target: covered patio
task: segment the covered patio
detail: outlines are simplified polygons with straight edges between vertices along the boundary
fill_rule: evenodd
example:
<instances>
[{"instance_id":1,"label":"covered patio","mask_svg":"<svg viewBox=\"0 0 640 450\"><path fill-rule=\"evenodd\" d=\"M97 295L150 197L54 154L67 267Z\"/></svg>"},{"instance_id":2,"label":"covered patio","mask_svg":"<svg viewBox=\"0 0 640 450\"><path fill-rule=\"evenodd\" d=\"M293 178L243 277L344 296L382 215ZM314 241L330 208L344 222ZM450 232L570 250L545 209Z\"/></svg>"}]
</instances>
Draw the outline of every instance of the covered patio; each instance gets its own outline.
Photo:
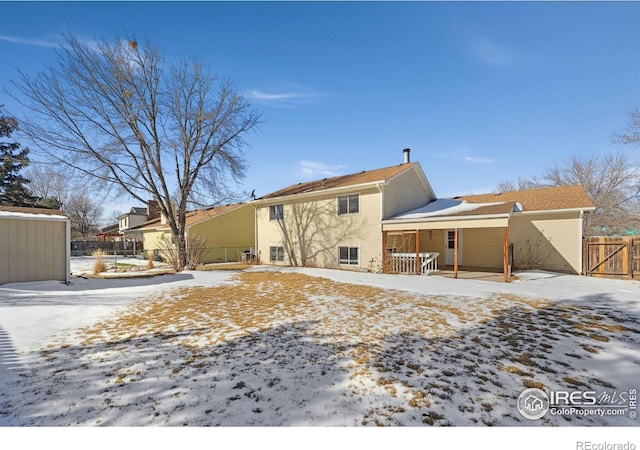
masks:
<instances>
[{"instance_id":1,"label":"covered patio","mask_svg":"<svg viewBox=\"0 0 640 450\"><path fill-rule=\"evenodd\" d=\"M442 275L457 278L490 279L498 278L505 282L509 282L511 277L511 254L509 242L509 219L513 210L519 206L514 202L503 202L470 204L454 199L439 199L417 210L383 221L382 226L382 242L385 253L383 260L383 272L388 273L406 273L425 274L424 267L425 256L429 255L435 263L435 269L425 273L437 272ZM413 263L398 264L398 255L405 259L411 254Z\"/></svg>"}]
</instances>

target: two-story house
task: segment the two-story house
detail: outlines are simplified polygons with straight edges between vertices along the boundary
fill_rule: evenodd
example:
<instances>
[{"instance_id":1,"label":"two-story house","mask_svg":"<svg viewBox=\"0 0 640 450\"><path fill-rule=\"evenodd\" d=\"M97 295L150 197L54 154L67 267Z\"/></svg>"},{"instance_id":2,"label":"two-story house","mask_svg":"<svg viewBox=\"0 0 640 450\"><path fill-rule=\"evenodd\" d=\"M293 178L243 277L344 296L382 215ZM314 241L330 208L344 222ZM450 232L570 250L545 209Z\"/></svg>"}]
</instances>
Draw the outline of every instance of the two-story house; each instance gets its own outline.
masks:
<instances>
[{"instance_id":1,"label":"two-story house","mask_svg":"<svg viewBox=\"0 0 640 450\"><path fill-rule=\"evenodd\" d=\"M301 266L412 273L426 273L433 266L451 266L456 274L459 266L503 271L505 280L509 279L511 268L541 269L572 273L582 273L583 220L595 208L582 186L563 186L442 199L437 198L420 165L409 161L409 149L404 149L404 163L395 166L296 184L264 196L251 202L256 212L256 243L257 255L262 263Z\"/></svg>"},{"instance_id":2,"label":"two-story house","mask_svg":"<svg viewBox=\"0 0 640 450\"><path fill-rule=\"evenodd\" d=\"M419 207L436 199L435 195L420 165L409 161L409 149L404 149L404 163L395 166L296 184L264 196L251 202L256 209L256 247L258 256L263 263L357 269L374 269L382 265L382 220Z\"/></svg>"}]
</instances>

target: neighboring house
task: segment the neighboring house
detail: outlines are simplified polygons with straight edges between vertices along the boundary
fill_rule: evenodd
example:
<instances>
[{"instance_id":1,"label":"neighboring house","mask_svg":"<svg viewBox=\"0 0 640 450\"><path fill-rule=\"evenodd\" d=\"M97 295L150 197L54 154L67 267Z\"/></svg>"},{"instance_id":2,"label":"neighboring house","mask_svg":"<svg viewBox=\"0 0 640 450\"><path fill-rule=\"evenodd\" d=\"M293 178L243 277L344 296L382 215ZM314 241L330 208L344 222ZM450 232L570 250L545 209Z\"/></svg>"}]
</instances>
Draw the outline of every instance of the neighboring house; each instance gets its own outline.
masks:
<instances>
[{"instance_id":1,"label":"neighboring house","mask_svg":"<svg viewBox=\"0 0 640 450\"><path fill-rule=\"evenodd\" d=\"M115 224L105 227L101 228L99 233L96 234L97 240L102 242L115 240L119 240L122 236L119 231L119 224Z\"/></svg>"},{"instance_id":2,"label":"neighboring house","mask_svg":"<svg viewBox=\"0 0 640 450\"><path fill-rule=\"evenodd\" d=\"M49 280L56 280L68 282L70 277L70 220L62 211L45 209L9 207L0 206L0 284L7 283Z\"/></svg>"},{"instance_id":3,"label":"neighboring house","mask_svg":"<svg viewBox=\"0 0 640 450\"><path fill-rule=\"evenodd\" d=\"M437 199L420 165L409 161L409 150L405 149L405 162L401 165L293 185L255 200L257 231L255 244L262 263L370 270L389 270L388 261L392 255L414 258L413 272L420 273L427 261L434 260L441 265L452 266L457 273L458 266L504 270L505 279L512 263L517 268L533 268L574 273L581 273L582 263L583 215L595 209L582 186L573 186L441 199ZM422 267L414 261L425 261Z\"/></svg>"},{"instance_id":4,"label":"neighboring house","mask_svg":"<svg viewBox=\"0 0 640 450\"><path fill-rule=\"evenodd\" d=\"M255 218L254 209L248 204L239 203L202 210L188 211L186 217L186 231L187 237L196 235L204 237L207 243L207 251L200 263L227 262L241 261L254 247L255 229ZM141 234L145 251L159 254L162 248L162 241L171 240L171 231L165 216L146 222L126 231L125 234L136 233Z\"/></svg>"},{"instance_id":5,"label":"neighboring house","mask_svg":"<svg viewBox=\"0 0 640 450\"><path fill-rule=\"evenodd\" d=\"M337 268L368 269L382 266L381 220L416 208L436 199L435 195L419 164L410 162L407 149L404 163L395 166L314 181L296 184L264 196L252 202L256 209L257 236L256 245L258 256L263 263Z\"/></svg>"},{"instance_id":6,"label":"neighboring house","mask_svg":"<svg viewBox=\"0 0 640 450\"><path fill-rule=\"evenodd\" d=\"M142 242L142 234L129 232L131 230L142 224L160 217L160 210L157 201L153 200L149 200L146 207L132 207L128 213L123 214L118 217L118 227L119 237L115 238L116 241L124 241L125 248L132 248L134 253L142 247L138 243Z\"/></svg>"}]
</instances>

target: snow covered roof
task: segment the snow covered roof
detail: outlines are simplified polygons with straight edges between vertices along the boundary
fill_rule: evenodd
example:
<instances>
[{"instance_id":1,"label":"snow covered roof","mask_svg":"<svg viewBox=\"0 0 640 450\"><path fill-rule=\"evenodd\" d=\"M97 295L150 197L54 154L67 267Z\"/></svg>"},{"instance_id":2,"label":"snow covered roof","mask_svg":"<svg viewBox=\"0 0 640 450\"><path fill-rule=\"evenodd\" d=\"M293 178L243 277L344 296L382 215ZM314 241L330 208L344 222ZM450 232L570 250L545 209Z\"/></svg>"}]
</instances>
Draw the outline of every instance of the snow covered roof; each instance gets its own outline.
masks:
<instances>
[{"instance_id":1,"label":"snow covered roof","mask_svg":"<svg viewBox=\"0 0 640 450\"><path fill-rule=\"evenodd\" d=\"M65 213L59 210L40 208L20 207L0 206L0 218L18 218L31 219L38 218L42 219L63 220L68 219Z\"/></svg>"},{"instance_id":2,"label":"snow covered roof","mask_svg":"<svg viewBox=\"0 0 640 450\"><path fill-rule=\"evenodd\" d=\"M513 211L516 206L514 202L499 202L471 203L463 200L455 199L438 199L416 209L396 216L388 220L410 220L456 216L478 216L502 214L507 214Z\"/></svg>"}]
</instances>

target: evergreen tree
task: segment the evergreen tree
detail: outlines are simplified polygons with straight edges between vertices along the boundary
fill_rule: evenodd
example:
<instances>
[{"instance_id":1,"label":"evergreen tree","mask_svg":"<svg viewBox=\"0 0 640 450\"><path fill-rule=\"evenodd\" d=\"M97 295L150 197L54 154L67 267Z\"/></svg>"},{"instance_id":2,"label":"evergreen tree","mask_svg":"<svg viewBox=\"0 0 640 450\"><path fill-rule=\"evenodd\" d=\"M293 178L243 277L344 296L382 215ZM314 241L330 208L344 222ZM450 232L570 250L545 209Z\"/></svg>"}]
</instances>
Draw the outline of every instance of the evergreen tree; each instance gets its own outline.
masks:
<instances>
[{"instance_id":1,"label":"evergreen tree","mask_svg":"<svg viewBox=\"0 0 640 450\"><path fill-rule=\"evenodd\" d=\"M33 196L27 186L30 181L20 174L21 170L28 166L29 160L28 156L29 152L28 148L20 149L21 145L16 142L6 142L0 139L0 205L9 206L33 206L37 203L37 199ZM0 138L9 138L14 131L18 129L18 122L15 118L2 114L0 117Z\"/></svg>"}]
</instances>

